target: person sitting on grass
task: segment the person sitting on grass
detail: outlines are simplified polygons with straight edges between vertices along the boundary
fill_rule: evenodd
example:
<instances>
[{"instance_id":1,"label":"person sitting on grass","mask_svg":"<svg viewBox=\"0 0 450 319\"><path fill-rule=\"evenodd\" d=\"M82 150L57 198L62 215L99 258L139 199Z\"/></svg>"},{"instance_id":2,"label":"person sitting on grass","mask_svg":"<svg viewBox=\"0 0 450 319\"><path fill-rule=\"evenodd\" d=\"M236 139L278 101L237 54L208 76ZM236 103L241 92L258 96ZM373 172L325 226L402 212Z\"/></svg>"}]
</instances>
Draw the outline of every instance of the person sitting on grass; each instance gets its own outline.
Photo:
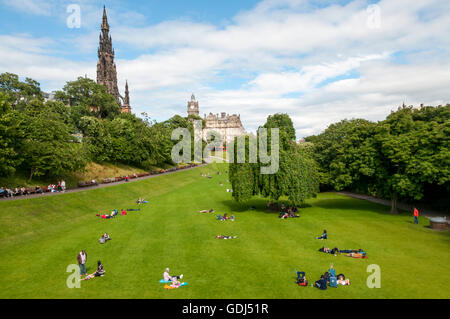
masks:
<instances>
[{"instance_id":1,"label":"person sitting on grass","mask_svg":"<svg viewBox=\"0 0 450 319\"><path fill-rule=\"evenodd\" d=\"M225 213L222 218L223 221L224 219L224 221L229 219L229 218L227 214L228 213Z\"/></svg>"},{"instance_id":2,"label":"person sitting on grass","mask_svg":"<svg viewBox=\"0 0 450 319\"><path fill-rule=\"evenodd\" d=\"M230 218L231 221L235 221L235 216L233 213Z\"/></svg>"},{"instance_id":3,"label":"person sitting on grass","mask_svg":"<svg viewBox=\"0 0 450 319\"><path fill-rule=\"evenodd\" d=\"M215 211L212 209L208 210L202 210L198 212L200 213L212 213Z\"/></svg>"},{"instance_id":4,"label":"person sitting on grass","mask_svg":"<svg viewBox=\"0 0 450 319\"><path fill-rule=\"evenodd\" d=\"M340 285L350 285L350 280L345 278L344 274L339 274L337 277L337 283Z\"/></svg>"},{"instance_id":5,"label":"person sitting on grass","mask_svg":"<svg viewBox=\"0 0 450 319\"><path fill-rule=\"evenodd\" d=\"M305 272L302 272L296 271L297 276L297 280L296 283L300 286L306 286L308 285L308 281L307 281Z\"/></svg>"},{"instance_id":6,"label":"person sitting on grass","mask_svg":"<svg viewBox=\"0 0 450 319\"><path fill-rule=\"evenodd\" d=\"M280 219L287 219L289 216L290 215L286 212L281 212L279 216Z\"/></svg>"},{"instance_id":7,"label":"person sitting on grass","mask_svg":"<svg viewBox=\"0 0 450 319\"><path fill-rule=\"evenodd\" d=\"M322 239L327 239L327 232L328 231L324 230L322 235L316 238L317 239L324 240Z\"/></svg>"},{"instance_id":8,"label":"person sitting on grass","mask_svg":"<svg viewBox=\"0 0 450 319\"><path fill-rule=\"evenodd\" d=\"M325 275L322 275L320 279L315 282L315 287L319 288L321 290L326 290L327 288L327 278L326 280Z\"/></svg>"},{"instance_id":9,"label":"person sitting on grass","mask_svg":"<svg viewBox=\"0 0 450 319\"><path fill-rule=\"evenodd\" d=\"M176 280L181 279L183 278L183 274L182 274L178 276L171 276L169 273L169 268L166 268L164 274L163 272L163 277L164 281L169 282L173 282L171 283L178 281Z\"/></svg>"},{"instance_id":10,"label":"person sitting on grass","mask_svg":"<svg viewBox=\"0 0 450 319\"><path fill-rule=\"evenodd\" d=\"M299 215L294 213L293 207L292 209L291 207L288 211L289 213L289 217L292 218L296 218L301 216Z\"/></svg>"},{"instance_id":11,"label":"person sitting on grass","mask_svg":"<svg viewBox=\"0 0 450 319\"><path fill-rule=\"evenodd\" d=\"M102 261L98 261L98 266L96 272L92 274L88 275L84 278L81 280L89 280L94 278L95 277L99 277L104 276L105 271L103 266L101 262Z\"/></svg>"},{"instance_id":12,"label":"person sitting on grass","mask_svg":"<svg viewBox=\"0 0 450 319\"><path fill-rule=\"evenodd\" d=\"M127 215L127 213L123 208L121 213L123 216Z\"/></svg>"}]
</instances>

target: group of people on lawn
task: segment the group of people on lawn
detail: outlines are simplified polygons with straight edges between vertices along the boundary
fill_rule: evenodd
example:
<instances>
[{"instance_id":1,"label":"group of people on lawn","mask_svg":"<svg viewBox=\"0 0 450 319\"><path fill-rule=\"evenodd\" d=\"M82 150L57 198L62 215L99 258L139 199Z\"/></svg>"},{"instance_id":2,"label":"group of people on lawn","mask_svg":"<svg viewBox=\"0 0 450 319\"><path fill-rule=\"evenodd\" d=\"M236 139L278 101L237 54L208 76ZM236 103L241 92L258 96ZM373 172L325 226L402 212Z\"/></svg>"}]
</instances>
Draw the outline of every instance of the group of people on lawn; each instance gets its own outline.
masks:
<instances>
[{"instance_id":1,"label":"group of people on lawn","mask_svg":"<svg viewBox=\"0 0 450 319\"><path fill-rule=\"evenodd\" d=\"M350 285L350 281L347 277L346 279L344 274L340 274L336 276L336 271L331 264L330 270L326 272L315 282L313 286L321 290L326 290L328 286L336 288L340 285L344 286L346 285ZM305 272L296 271L297 277L297 281L296 283L300 286L307 286L308 283Z\"/></svg>"},{"instance_id":2,"label":"group of people on lawn","mask_svg":"<svg viewBox=\"0 0 450 319\"><path fill-rule=\"evenodd\" d=\"M280 220L281 219L292 218L296 218L300 217L300 215L295 213L299 212L298 211L298 207L297 206L287 207L286 206L283 202L281 206L281 211L279 215ZM267 206L270 207L270 203L267 203Z\"/></svg>"},{"instance_id":3,"label":"group of people on lawn","mask_svg":"<svg viewBox=\"0 0 450 319\"><path fill-rule=\"evenodd\" d=\"M97 264L97 268L95 272L91 274L87 274L86 270L87 254L85 250L82 250L77 256L77 260L79 265L80 271L80 277L85 276L82 280L89 280L93 278L98 277L104 276L105 272L104 268L100 260L98 260Z\"/></svg>"}]
</instances>

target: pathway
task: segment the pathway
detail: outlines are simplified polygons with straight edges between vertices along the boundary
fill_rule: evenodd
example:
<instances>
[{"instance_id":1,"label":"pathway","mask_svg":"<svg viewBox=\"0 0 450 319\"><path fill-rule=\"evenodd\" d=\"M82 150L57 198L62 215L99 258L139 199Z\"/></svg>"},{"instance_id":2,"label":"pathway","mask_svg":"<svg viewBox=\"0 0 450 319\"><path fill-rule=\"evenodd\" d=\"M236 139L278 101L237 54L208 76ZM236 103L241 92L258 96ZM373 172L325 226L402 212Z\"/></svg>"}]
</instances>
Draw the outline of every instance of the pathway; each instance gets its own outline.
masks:
<instances>
[{"instance_id":1,"label":"pathway","mask_svg":"<svg viewBox=\"0 0 450 319\"><path fill-rule=\"evenodd\" d=\"M104 184L99 184L96 186L80 187L68 189L64 192L60 192L37 194L13 197L3 198L0 199L0 202L5 201L20 200L32 198L41 197L53 196L84 191L89 190L108 187L117 185L125 183L131 183L133 182L164 175L171 174L179 172L193 169L201 167L207 164L200 164L200 165L193 167L166 172L163 173L130 179L128 182L124 181L110 183Z\"/></svg>"},{"instance_id":2,"label":"pathway","mask_svg":"<svg viewBox=\"0 0 450 319\"><path fill-rule=\"evenodd\" d=\"M341 191L337 193L341 194L346 195L354 198L361 199L376 203L387 206L391 207L391 201L389 200L378 198L368 195L359 194L348 192ZM449 214L449 212L442 212L436 211L420 205L415 206L418 208L421 215L428 218L445 216ZM398 208L412 213L414 205L405 203L397 202L397 206Z\"/></svg>"}]
</instances>

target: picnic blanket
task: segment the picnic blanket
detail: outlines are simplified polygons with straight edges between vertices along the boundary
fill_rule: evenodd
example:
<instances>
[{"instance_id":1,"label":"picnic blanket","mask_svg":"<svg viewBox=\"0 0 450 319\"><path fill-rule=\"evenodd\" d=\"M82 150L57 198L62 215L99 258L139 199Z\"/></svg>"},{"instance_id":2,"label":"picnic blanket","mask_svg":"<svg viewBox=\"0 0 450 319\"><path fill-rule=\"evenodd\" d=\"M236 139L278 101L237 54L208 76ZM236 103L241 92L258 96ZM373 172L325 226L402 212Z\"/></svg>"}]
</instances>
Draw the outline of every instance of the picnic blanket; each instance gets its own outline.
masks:
<instances>
[{"instance_id":1,"label":"picnic blanket","mask_svg":"<svg viewBox=\"0 0 450 319\"><path fill-rule=\"evenodd\" d=\"M187 285L189 283L185 282L182 282L184 283L181 283L179 287L174 287L167 284L164 285L164 288L167 289L174 289L182 287Z\"/></svg>"}]
</instances>

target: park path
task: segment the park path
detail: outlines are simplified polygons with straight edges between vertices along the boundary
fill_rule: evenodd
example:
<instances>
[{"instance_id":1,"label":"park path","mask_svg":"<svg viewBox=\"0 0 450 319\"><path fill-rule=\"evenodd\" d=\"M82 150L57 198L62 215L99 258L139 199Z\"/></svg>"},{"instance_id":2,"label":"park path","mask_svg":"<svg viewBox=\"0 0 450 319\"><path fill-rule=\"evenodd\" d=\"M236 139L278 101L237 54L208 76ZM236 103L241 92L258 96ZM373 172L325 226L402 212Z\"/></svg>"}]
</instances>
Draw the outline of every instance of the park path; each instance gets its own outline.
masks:
<instances>
[{"instance_id":1,"label":"park path","mask_svg":"<svg viewBox=\"0 0 450 319\"><path fill-rule=\"evenodd\" d=\"M391 207L391 201L389 200L378 198L368 195L359 194L348 192L342 191L337 193L359 199L365 200L383 205ZM428 218L436 217L440 217L444 216L449 215L449 212L441 211L441 212L434 210L428 208L420 205L416 205L421 215ZM412 213L414 205L405 203L397 202L397 206L398 208Z\"/></svg>"},{"instance_id":2,"label":"park path","mask_svg":"<svg viewBox=\"0 0 450 319\"><path fill-rule=\"evenodd\" d=\"M101 188L109 187L126 183L131 183L134 182L169 174L173 174L178 172L185 171L201 167L207 164L200 164L200 165L193 167L166 172L158 174L141 177L136 177L138 178L131 179L127 182L126 181L122 181L104 184L99 184L96 186L80 187L68 189L64 192L45 193L41 194L34 194L22 196L3 198L0 199L0 203L4 201L8 201L21 200L33 198L62 195L62 194L73 193L90 190Z\"/></svg>"}]
</instances>

